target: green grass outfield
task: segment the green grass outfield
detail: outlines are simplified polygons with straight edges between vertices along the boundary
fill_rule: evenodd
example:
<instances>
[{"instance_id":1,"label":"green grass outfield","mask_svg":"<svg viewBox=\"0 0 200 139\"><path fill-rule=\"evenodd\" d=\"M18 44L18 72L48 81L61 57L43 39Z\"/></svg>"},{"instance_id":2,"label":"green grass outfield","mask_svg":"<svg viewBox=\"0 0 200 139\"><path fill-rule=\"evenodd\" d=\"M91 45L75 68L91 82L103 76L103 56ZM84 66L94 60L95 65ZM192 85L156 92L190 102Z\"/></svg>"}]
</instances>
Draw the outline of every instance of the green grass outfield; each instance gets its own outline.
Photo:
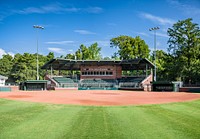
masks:
<instances>
[{"instance_id":1,"label":"green grass outfield","mask_svg":"<svg viewBox=\"0 0 200 139\"><path fill-rule=\"evenodd\" d=\"M61 105L47 104L24 102L15 101L0 99L0 139L76 139L200 139L200 100L189 102L154 105L134 106L116 106L110 107L88 106L81 106Z\"/></svg>"}]
</instances>

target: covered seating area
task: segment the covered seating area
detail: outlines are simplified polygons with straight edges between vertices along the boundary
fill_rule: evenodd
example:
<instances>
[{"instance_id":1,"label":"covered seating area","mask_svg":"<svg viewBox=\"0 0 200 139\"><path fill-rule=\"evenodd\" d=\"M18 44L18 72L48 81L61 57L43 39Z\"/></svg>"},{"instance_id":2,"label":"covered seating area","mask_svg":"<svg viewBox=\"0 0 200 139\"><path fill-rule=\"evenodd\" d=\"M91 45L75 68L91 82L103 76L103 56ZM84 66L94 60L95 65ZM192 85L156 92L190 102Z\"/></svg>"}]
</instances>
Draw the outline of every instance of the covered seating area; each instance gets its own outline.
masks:
<instances>
[{"instance_id":1,"label":"covered seating area","mask_svg":"<svg viewBox=\"0 0 200 139\"><path fill-rule=\"evenodd\" d=\"M57 58L51 60L41 67L49 73L47 78L44 79L49 80L52 82L56 82L55 85L57 87L61 87L65 88L69 87L73 87L77 86L78 89L96 89L125 88L143 88L142 84L144 80L148 81L145 83L149 83L153 80L152 79L151 69L155 66L147 59L140 58L128 60L81 60L63 59ZM64 77L69 75L58 75L58 77L52 74L54 70L61 71L69 71L70 74L74 74L71 76L76 76L77 78L77 82L74 82L72 78L66 77L68 78ZM69 85L72 84L72 86Z\"/></svg>"}]
</instances>

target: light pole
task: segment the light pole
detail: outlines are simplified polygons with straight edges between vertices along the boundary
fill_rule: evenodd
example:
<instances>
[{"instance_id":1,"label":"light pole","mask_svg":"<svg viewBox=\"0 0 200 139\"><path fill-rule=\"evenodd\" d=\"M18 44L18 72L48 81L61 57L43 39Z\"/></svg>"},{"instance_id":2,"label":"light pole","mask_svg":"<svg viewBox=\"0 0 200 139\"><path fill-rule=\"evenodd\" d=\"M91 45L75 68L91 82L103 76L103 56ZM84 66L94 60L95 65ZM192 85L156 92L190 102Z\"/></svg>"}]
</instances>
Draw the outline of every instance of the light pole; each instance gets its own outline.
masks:
<instances>
[{"instance_id":1,"label":"light pole","mask_svg":"<svg viewBox=\"0 0 200 139\"><path fill-rule=\"evenodd\" d=\"M154 67L155 65L154 70L154 79L152 80L156 81L156 30L159 30L161 28L157 27L152 27L154 28L150 28L149 31L154 31L154 53L153 51L154 59Z\"/></svg>"},{"instance_id":2,"label":"light pole","mask_svg":"<svg viewBox=\"0 0 200 139\"><path fill-rule=\"evenodd\" d=\"M38 30L37 32L37 80L39 80L39 68L38 63L39 65L38 56ZM44 29L44 27L37 25L33 25L33 28L40 29Z\"/></svg>"}]
</instances>

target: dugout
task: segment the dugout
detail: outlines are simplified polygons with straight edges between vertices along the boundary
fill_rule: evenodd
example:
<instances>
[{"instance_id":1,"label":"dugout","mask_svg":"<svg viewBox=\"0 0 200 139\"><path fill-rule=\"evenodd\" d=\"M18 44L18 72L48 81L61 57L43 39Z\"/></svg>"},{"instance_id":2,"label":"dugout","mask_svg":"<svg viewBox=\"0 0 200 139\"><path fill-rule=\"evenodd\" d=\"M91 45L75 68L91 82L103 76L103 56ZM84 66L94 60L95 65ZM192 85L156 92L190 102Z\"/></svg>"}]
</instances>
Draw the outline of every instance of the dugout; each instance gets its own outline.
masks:
<instances>
[{"instance_id":1,"label":"dugout","mask_svg":"<svg viewBox=\"0 0 200 139\"><path fill-rule=\"evenodd\" d=\"M46 90L47 88L47 82L49 81L45 80L27 80L27 81L20 83L19 88L21 90L35 91L38 90Z\"/></svg>"},{"instance_id":2,"label":"dugout","mask_svg":"<svg viewBox=\"0 0 200 139\"><path fill-rule=\"evenodd\" d=\"M164 82L160 81L156 81L158 82L152 82L152 85L153 91L170 91L171 93L171 91L175 92L179 92L181 90L178 90L182 87L183 83L180 81L175 81L171 82L163 81Z\"/></svg>"},{"instance_id":3,"label":"dugout","mask_svg":"<svg viewBox=\"0 0 200 139\"><path fill-rule=\"evenodd\" d=\"M174 84L171 82L164 82L159 81L155 82L152 82L152 90L155 91L174 91Z\"/></svg>"}]
</instances>

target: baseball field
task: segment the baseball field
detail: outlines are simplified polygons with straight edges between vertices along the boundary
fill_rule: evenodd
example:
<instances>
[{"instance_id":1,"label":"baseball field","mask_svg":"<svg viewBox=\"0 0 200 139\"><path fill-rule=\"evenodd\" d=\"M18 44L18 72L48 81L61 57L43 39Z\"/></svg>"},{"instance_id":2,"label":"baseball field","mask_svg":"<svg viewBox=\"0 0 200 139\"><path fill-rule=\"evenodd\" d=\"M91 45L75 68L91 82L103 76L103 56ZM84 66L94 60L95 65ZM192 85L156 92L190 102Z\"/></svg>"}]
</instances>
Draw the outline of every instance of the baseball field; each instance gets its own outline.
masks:
<instances>
[{"instance_id":1,"label":"baseball field","mask_svg":"<svg viewBox=\"0 0 200 139\"><path fill-rule=\"evenodd\" d=\"M179 93L180 96L167 93L165 94L169 102L163 100L162 104L155 103L143 104L132 104L125 105L120 103L112 105L109 103L105 103L106 105L99 103L89 106L80 104L80 103L71 105L69 104L60 104L51 100L52 98L47 96L54 93L50 93L44 92L41 96L46 95L50 101L43 102L38 98L38 93L23 92L24 96L21 96L15 92L16 93L0 93L0 139L159 139L198 139L200 136L200 98L199 94L195 94ZM106 96L95 91L93 94L101 98L97 98L90 96L86 99L98 99L102 98L106 102L105 98L110 96L114 102L116 96L120 96L121 92L117 95L113 95L110 91ZM139 100L145 99L150 102L150 98L147 97L145 93L143 99L142 96L137 97L138 92L133 92L133 96ZM164 100L164 98L158 95L165 93L152 93L154 98L156 95L158 99ZM59 92L61 93L60 99L64 101L63 99L67 100L66 93ZM191 97L189 101L179 96L189 97L189 95L197 97ZM123 92L130 98L130 92ZM172 101L176 97L177 102L170 102L170 97ZM33 102L30 98L34 98L38 101ZM121 101L119 97L117 101ZM56 96L58 100L60 98ZM87 93L91 95L92 93ZM179 100L184 102L177 101ZM124 98L124 96L120 97ZM122 102L124 102L122 98Z\"/></svg>"}]
</instances>

